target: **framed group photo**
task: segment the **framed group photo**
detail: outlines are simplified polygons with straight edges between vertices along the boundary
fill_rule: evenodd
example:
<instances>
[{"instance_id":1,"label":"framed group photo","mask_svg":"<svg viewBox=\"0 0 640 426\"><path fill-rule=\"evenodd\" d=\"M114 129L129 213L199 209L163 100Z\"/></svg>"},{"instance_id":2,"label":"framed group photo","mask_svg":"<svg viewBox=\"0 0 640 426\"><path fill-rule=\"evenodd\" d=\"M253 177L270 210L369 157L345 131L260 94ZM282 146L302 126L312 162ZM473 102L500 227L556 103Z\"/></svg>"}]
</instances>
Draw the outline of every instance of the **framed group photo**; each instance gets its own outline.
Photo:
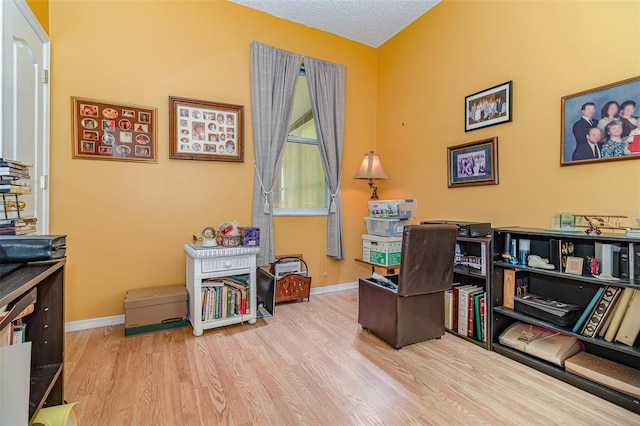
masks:
<instances>
[{"instance_id":1,"label":"framed group photo","mask_svg":"<svg viewBox=\"0 0 640 426\"><path fill-rule=\"evenodd\" d=\"M498 153L497 146L498 138L495 137L454 146L448 148L448 188L469 186L486 185L498 185Z\"/></svg>"},{"instance_id":2,"label":"framed group photo","mask_svg":"<svg viewBox=\"0 0 640 426\"><path fill-rule=\"evenodd\" d=\"M234 105L176 97L169 97L170 128L170 158L175 159L222 161L233 162L244 162L244 155L244 107L240 105Z\"/></svg>"},{"instance_id":3,"label":"framed group photo","mask_svg":"<svg viewBox=\"0 0 640 426\"><path fill-rule=\"evenodd\" d=\"M638 126L640 119L637 107L640 103L640 76L566 96L561 99L561 166L570 165L640 158L640 130Z\"/></svg>"},{"instance_id":4,"label":"framed group photo","mask_svg":"<svg viewBox=\"0 0 640 426\"><path fill-rule=\"evenodd\" d=\"M465 132L506 122L512 122L512 80L465 97Z\"/></svg>"},{"instance_id":5,"label":"framed group photo","mask_svg":"<svg viewBox=\"0 0 640 426\"><path fill-rule=\"evenodd\" d=\"M110 160L140 162L157 163L157 127L156 120L157 108L77 97L72 96L73 158Z\"/></svg>"}]
</instances>

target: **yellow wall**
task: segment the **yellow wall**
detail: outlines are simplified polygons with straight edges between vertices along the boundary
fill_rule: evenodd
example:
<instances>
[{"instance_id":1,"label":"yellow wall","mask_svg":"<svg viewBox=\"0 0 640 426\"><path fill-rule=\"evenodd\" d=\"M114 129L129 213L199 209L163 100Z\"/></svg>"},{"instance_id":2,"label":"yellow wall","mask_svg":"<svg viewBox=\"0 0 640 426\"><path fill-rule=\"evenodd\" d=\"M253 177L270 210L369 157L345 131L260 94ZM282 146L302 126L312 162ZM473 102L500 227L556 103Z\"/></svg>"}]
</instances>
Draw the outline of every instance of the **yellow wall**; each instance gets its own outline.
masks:
<instances>
[{"instance_id":1,"label":"yellow wall","mask_svg":"<svg viewBox=\"0 0 640 426\"><path fill-rule=\"evenodd\" d=\"M640 2L545 2L486 2L445 0L377 50L227 2L123 2L112 0L101 2L51 2L49 11L52 46L52 156L51 231L68 234L67 321L121 314L123 295L128 288L184 282L183 243L205 226L232 219L250 224L253 152L249 81L249 47L252 40L347 65L347 108L343 183L346 261L333 261L324 256L325 218L275 218L277 253L304 253L316 286L348 282L368 273L367 269L351 261L360 255L368 191L364 182L351 179L365 152L377 148L391 179L379 184L383 198L413 196L419 200L418 217L491 221L495 225L547 226L552 212L583 211L640 216L640 162L630 161L559 167L560 97L637 75L640 68ZM71 159L70 99L71 95L158 106L159 163L155 165ZM168 160L168 99L172 95L245 105L245 164ZM446 147L498 135L499 139L500 186L447 189ZM513 122L465 133L463 97L508 80L514 80ZM612 27L622 31L605 32Z\"/></svg>"},{"instance_id":2,"label":"yellow wall","mask_svg":"<svg viewBox=\"0 0 640 426\"><path fill-rule=\"evenodd\" d=\"M26 0L26 2L29 6L45 31L45 32L49 33L49 0Z\"/></svg>"},{"instance_id":3,"label":"yellow wall","mask_svg":"<svg viewBox=\"0 0 640 426\"><path fill-rule=\"evenodd\" d=\"M378 49L378 131L377 146L391 179L385 183L387 195L409 193L419 199L419 217L490 221L497 226L520 225L547 227L552 212L568 211L606 214L621 213L634 218L640 216L640 162L634 160L565 167L560 167L560 98L566 95L640 75L640 2L582 1L459 1L445 0L398 35ZM499 185L447 189L447 146L499 136ZM513 122L464 133L464 96L513 79Z\"/></svg>"},{"instance_id":4,"label":"yellow wall","mask_svg":"<svg viewBox=\"0 0 640 426\"><path fill-rule=\"evenodd\" d=\"M253 169L253 149L250 98L250 41L256 40L291 51L347 65L347 89L343 192L346 203L360 207L344 209L348 261L325 260L325 217L275 219L277 253L303 253L310 266L314 287L353 281L367 270L351 260L360 252L367 193L361 182L351 179L364 153L375 147L376 83L376 53L375 49L228 2L196 1L151 2L114 0L97 2L50 2L50 34L52 41L51 164L51 232L68 234L68 258L66 304L68 321L122 314L122 302L126 289L184 282L185 273L183 244L206 226L237 218L244 225L250 224ZM158 107L159 160L158 165L72 159L70 95ZM168 160L168 99L170 95L245 105L245 162L241 164L200 161Z\"/></svg>"}]
</instances>

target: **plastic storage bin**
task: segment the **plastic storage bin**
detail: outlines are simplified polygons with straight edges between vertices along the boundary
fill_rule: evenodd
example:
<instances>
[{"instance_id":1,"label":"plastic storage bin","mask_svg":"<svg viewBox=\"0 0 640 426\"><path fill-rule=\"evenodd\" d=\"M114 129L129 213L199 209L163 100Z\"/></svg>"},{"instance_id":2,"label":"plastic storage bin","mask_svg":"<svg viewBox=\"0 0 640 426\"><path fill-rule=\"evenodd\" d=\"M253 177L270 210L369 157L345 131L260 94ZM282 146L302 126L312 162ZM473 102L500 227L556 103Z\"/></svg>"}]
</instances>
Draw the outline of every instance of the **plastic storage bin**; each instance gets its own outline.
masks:
<instances>
[{"instance_id":1,"label":"plastic storage bin","mask_svg":"<svg viewBox=\"0 0 640 426\"><path fill-rule=\"evenodd\" d=\"M417 208L417 200L411 199L400 199L396 200L376 200L368 202L370 217L377 218L395 218L405 220L411 219L415 217Z\"/></svg>"},{"instance_id":2,"label":"plastic storage bin","mask_svg":"<svg viewBox=\"0 0 640 426\"><path fill-rule=\"evenodd\" d=\"M384 218L377 218L365 217L367 229L368 234L386 237L401 237L403 231L404 225L403 221L398 219Z\"/></svg>"}]
</instances>

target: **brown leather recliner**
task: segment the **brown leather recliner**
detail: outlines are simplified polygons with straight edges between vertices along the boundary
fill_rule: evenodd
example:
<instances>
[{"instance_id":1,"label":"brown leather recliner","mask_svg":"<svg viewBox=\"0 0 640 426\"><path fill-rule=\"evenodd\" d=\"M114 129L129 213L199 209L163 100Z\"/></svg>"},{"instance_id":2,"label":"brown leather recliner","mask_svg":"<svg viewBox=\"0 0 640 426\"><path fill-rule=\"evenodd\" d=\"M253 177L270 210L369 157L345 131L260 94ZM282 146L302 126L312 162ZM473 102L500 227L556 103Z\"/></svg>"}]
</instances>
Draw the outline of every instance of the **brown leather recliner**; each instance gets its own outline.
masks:
<instances>
[{"instance_id":1,"label":"brown leather recliner","mask_svg":"<svg viewBox=\"0 0 640 426\"><path fill-rule=\"evenodd\" d=\"M379 284L370 279L359 279L359 298L358 323L397 349L407 345L435 338L440 338L444 333L444 292L451 287L453 278L453 269L457 229L456 225L424 225L404 226L401 264L399 274L386 277L398 285L397 291Z\"/></svg>"}]
</instances>

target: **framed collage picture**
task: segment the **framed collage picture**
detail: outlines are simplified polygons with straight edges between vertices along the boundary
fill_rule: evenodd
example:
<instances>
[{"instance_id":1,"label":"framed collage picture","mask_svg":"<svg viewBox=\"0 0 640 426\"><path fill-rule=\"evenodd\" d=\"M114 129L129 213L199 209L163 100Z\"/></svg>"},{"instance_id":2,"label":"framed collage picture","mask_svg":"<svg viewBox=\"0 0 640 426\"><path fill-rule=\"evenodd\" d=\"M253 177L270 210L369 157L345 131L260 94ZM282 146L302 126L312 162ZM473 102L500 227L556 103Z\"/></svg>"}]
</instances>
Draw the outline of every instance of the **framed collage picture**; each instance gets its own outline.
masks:
<instances>
[{"instance_id":1,"label":"framed collage picture","mask_svg":"<svg viewBox=\"0 0 640 426\"><path fill-rule=\"evenodd\" d=\"M244 106L205 101L176 97L169 97L170 130L170 158L175 159L201 160L235 162L244 162L244 136L243 132L244 116Z\"/></svg>"},{"instance_id":2,"label":"framed collage picture","mask_svg":"<svg viewBox=\"0 0 640 426\"><path fill-rule=\"evenodd\" d=\"M72 102L73 150L73 158L97 159L139 162L157 163L157 131L157 108L76 97L71 97Z\"/></svg>"},{"instance_id":3,"label":"framed collage picture","mask_svg":"<svg viewBox=\"0 0 640 426\"><path fill-rule=\"evenodd\" d=\"M502 84L481 91L465 97L465 132L502 123L512 121L512 100L513 84L511 80Z\"/></svg>"}]
</instances>

